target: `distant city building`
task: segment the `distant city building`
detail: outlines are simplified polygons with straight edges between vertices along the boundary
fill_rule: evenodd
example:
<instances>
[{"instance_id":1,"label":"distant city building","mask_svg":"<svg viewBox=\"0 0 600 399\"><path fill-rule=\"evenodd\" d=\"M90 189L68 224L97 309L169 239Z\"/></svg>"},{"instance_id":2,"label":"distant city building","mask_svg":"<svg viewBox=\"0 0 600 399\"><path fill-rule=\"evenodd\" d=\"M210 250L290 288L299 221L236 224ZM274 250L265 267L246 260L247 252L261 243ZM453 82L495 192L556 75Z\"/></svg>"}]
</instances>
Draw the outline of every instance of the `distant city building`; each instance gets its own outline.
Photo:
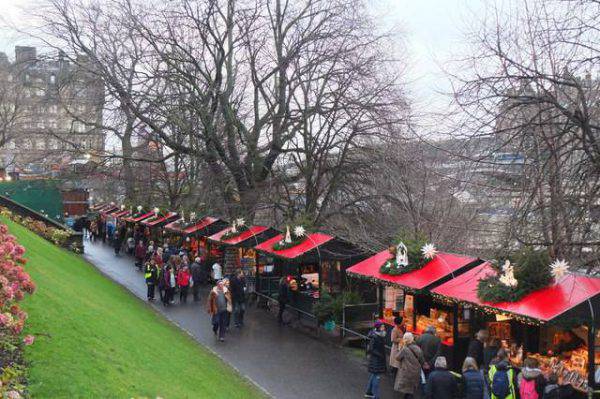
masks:
<instances>
[{"instance_id":1,"label":"distant city building","mask_svg":"<svg viewBox=\"0 0 600 399\"><path fill-rule=\"evenodd\" d=\"M62 51L55 57L38 56L35 47L15 46L15 59L12 63L4 53L0 53L0 133L2 137L0 148L0 166L9 173L23 177L41 177L55 175L76 160L90 158L91 155L103 152L105 144L105 134L99 127L102 122L102 113L104 102L104 87L101 80L90 72L92 68L84 57L78 57L76 63L70 62Z\"/></svg>"}]
</instances>

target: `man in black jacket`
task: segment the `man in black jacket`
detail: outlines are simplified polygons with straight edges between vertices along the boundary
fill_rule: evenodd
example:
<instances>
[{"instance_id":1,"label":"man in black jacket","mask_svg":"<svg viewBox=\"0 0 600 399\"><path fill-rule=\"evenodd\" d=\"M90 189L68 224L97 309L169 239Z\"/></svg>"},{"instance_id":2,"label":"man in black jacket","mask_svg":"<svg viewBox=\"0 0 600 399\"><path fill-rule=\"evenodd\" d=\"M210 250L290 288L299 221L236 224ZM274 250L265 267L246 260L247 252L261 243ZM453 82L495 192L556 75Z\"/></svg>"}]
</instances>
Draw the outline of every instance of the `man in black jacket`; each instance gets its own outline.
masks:
<instances>
[{"instance_id":1,"label":"man in black jacket","mask_svg":"<svg viewBox=\"0 0 600 399\"><path fill-rule=\"evenodd\" d=\"M192 287L193 301L199 301L199 290L200 286L203 282L202 272L201 259L197 256L190 266L190 270L192 277L193 283Z\"/></svg>"},{"instance_id":2,"label":"man in black jacket","mask_svg":"<svg viewBox=\"0 0 600 399\"><path fill-rule=\"evenodd\" d=\"M367 349L369 378L366 390L365 397L370 398L379 399L379 388L381 377L386 371L387 367L386 359L385 340L386 332L385 325L380 321L376 321L374 325L374 329L370 331L368 336L369 338Z\"/></svg>"},{"instance_id":3,"label":"man in black jacket","mask_svg":"<svg viewBox=\"0 0 600 399\"><path fill-rule=\"evenodd\" d=\"M418 346L421 348L425 362L423 368L426 374L430 374L429 373L433 367L436 357L439 356L441 347L441 342L440 338L435 335L436 331L434 326L428 326L425 331L417 341Z\"/></svg>"},{"instance_id":4,"label":"man in black jacket","mask_svg":"<svg viewBox=\"0 0 600 399\"><path fill-rule=\"evenodd\" d=\"M469 344L467 356L475 359L480 370L484 370L484 344L488 337L489 336L487 330L483 329L478 331L473 340Z\"/></svg>"},{"instance_id":5,"label":"man in black jacket","mask_svg":"<svg viewBox=\"0 0 600 399\"><path fill-rule=\"evenodd\" d=\"M245 307L246 297L245 299L246 283L245 278L243 273L240 269L230 280L230 286L232 298L233 308L234 323L236 327L241 328L243 325L243 320L245 311Z\"/></svg>"},{"instance_id":6,"label":"man in black jacket","mask_svg":"<svg viewBox=\"0 0 600 399\"><path fill-rule=\"evenodd\" d=\"M445 356L438 356L435 361L435 368L429 375L425 389L425 395L426 399L452 399L457 396L458 386L457 379L451 372L447 370L447 362Z\"/></svg>"}]
</instances>

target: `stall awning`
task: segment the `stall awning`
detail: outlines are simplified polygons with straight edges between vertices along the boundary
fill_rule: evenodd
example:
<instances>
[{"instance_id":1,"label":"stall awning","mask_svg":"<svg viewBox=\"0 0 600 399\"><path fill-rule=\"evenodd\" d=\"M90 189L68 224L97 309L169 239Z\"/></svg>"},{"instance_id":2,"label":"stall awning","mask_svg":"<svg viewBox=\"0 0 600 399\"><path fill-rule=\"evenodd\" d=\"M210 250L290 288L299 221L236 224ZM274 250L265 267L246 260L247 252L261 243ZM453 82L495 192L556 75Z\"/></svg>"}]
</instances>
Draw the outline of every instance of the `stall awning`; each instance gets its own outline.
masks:
<instances>
[{"instance_id":1,"label":"stall awning","mask_svg":"<svg viewBox=\"0 0 600 399\"><path fill-rule=\"evenodd\" d=\"M154 215L154 212L149 212L136 217L134 215L127 217L123 218L124 221L132 223L137 223L142 221Z\"/></svg>"},{"instance_id":2,"label":"stall awning","mask_svg":"<svg viewBox=\"0 0 600 399\"><path fill-rule=\"evenodd\" d=\"M222 239L223 235L230 231L231 231L231 227L226 228L207 238L210 240L222 244L231 245L235 245L252 238L268 230L268 227L264 226L252 226L235 237L227 239Z\"/></svg>"},{"instance_id":3,"label":"stall awning","mask_svg":"<svg viewBox=\"0 0 600 399\"><path fill-rule=\"evenodd\" d=\"M121 218L129 216L131 212L128 210L122 210L118 212L112 214L113 217L117 218Z\"/></svg>"},{"instance_id":4,"label":"stall awning","mask_svg":"<svg viewBox=\"0 0 600 399\"><path fill-rule=\"evenodd\" d=\"M220 219L208 216L201 218L197 223L187 227L182 228L181 221L178 220L170 223L165 226L165 229L174 232L178 234L189 235L205 229L214 224L221 221Z\"/></svg>"},{"instance_id":5,"label":"stall awning","mask_svg":"<svg viewBox=\"0 0 600 399\"><path fill-rule=\"evenodd\" d=\"M411 289L423 289L432 286L453 275L477 264L478 259L466 256L447 253L439 253L421 269L396 276L381 274L379 270L391 256L389 250L384 250L371 257L366 259L347 269L347 273L356 277L380 281L385 284L395 285Z\"/></svg>"},{"instance_id":6,"label":"stall awning","mask_svg":"<svg viewBox=\"0 0 600 399\"><path fill-rule=\"evenodd\" d=\"M178 217L178 214L175 212L169 212L166 214L161 216L148 218L144 220L141 222L144 226L149 227L153 227L161 225L163 223L169 222Z\"/></svg>"},{"instance_id":7,"label":"stall awning","mask_svg":"<svg viewBox=\"0 0 600 399\"><path fill-rule=\"evenodd\" d=\"M315 249L324 244L334 239L333 237L323 233L313 233L308 235L308 238L301 243L293 247L283 250L276 250L272 248L276 243L284 239L284 235L280 234L256 246L255 249L256 249L265 253L288 259L294 259L299 257L310 251Z\"/></svg>"},{"instance_id":8,"label":"stall awning","mask_svg":"<svg viewBox=\"0 0 600 399\"><path fill-rule=\"evenodd\" d=\"M517 302L495 303L482 302L477 295L477 286L480 279L496 272L488 262L487 262L447 282L432 290L433 293L455 300L471 303L475 305L492 308L542 321L549 321L557 317L600 293L600 279L568 274L562 278L556 283L527 295Z\"/></svg>"}]
</instances>

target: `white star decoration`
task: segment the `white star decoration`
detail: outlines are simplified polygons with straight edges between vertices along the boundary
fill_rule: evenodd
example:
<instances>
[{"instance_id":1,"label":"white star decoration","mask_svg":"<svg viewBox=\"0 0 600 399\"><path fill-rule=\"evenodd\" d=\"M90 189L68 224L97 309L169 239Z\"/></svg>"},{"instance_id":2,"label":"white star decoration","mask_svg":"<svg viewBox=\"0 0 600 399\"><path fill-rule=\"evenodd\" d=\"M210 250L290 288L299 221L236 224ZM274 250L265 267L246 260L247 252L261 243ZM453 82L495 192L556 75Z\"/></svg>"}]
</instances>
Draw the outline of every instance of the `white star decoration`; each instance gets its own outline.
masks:
<instances>
[{"instance_id":1,"label":"white star decoration","mask_svg":"<svg viewBox=\"0 0 600 399\"><path fill-rule=\"evenodd\" d=\"M195 220L196 218L196 214L195 212L191 212L189 216L190 218L190 220Z\"/></svg>"},{"instance_id":2,"label":"white star decoration","mask_svg":"<svg viewBox=\"0 0 600 399\"><path fill-rule=\"evenodd\" d=\"M137 207L137 211L140 212L142 212L140 211L144 208L140 205L138 206Z\"/></svg>"},{"instance_id":3,"label":"white star decoration","mask_svg":"<svg viewBox=\"0 0 600 399\"><path fill-rule=\"evenodd\" d=\"M564 260L555 260L550 266L552 275L556 279L558 279L562 277L568 272L569 268L569 267L568 263Z\"/></svg>"},{"instance_id":4,"label":"white star decoration","mask_svg":"<svg viewBox=\"0 0 600 399\"><path fill-rule=\"evenodd\" d=\"M421 249L421 251L425 259L431 260L432 259L436 256L437 252L437 250L433 244L429 243L424 245Z\"/></svg>"},{"instance_id":5,"label":"white star decoration","mask_svg":"<svg viewBox=\"0 0 600 399\"><path fill-rule=\"evenodd\" d=\"M153 210L156 215L158 215L158 214L160 211L161 210L157 207L155 207L154 210Z\"/></svg>"},{"instance_id":6,"label":"white star decoration","mask_svg":"<svg viewBox=\"0 0 600 399\"><path fill-rule=\"evenodd\" d=\"M245 221L244 218L237 218L235 222L235 224L239 227L243 226L245 225Z\"/></svg>"},{"instance_id":7,"label":"white star decoration","mask_svg":"<svg viewBox=\"0 0 600 399\"><path fill-rule=\"evenodd\" d=\"M296 226L294 229L294 235L297 237L303 237L306 233L306 231L304 227L300 225L301 226Z\"/></svg>"}]
</instances>

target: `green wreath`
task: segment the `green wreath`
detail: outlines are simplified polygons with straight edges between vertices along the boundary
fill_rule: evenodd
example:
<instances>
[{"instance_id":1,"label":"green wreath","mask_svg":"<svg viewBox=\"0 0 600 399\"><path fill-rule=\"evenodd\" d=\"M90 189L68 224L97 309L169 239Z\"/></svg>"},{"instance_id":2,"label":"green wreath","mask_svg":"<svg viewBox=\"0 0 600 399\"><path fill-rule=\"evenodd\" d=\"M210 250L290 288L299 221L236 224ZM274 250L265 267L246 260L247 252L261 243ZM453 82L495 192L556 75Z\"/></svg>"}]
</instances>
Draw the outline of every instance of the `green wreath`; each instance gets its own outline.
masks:
<instances>
[{"instance_id":1,"label":"green wreath","mask_svg":"<svg viewBox=\"0 0 600 399\"><path fill-rule=\"evenodd\" d=\"M292 232L291 235L291 242L285 242L285 240L282 240L277 242L273 245L273 249L277 251L280 251L288 249L296 246L301 244L302 243L307 240L308 236L307 234L306 234L302 236L295 236Z\"/></svg>"},{"instance_id":2,"label":"green wreath","mask_svg":"<svg viewBox=\"0 0 600 399\"><path fill-rule=\"evenodd\" d=\"M504 258L509 260L513 268L514 276L517 282L516 286L511 287L502 283L500 279L504 272L498 264L492 264L497 273L479 280L477 288L477 295L480 300L491 303L508 302L514 302L518 301L530 293L546 287L552 283L553 279L550 266L550 257L546 251L537 251L530 248L526 248L521 251Z\"/></svg>"},{"instance_id":3,"label":"green wreath","mask_svg":"<svg viewBox=\"0 0 600 399\"><path fill-rule=\"evenodd\" d=\"M430 260L425 258L421 250L426 243L424 240L418 239L411 239L407 240L399 240L405 244L407 249L408 265L404 266L398 265L396 261L396 246L392 246L388 249L393 256L380 267L379 272L386 275L397 276L423 268Z\"/></svg>"}]
</instances>

